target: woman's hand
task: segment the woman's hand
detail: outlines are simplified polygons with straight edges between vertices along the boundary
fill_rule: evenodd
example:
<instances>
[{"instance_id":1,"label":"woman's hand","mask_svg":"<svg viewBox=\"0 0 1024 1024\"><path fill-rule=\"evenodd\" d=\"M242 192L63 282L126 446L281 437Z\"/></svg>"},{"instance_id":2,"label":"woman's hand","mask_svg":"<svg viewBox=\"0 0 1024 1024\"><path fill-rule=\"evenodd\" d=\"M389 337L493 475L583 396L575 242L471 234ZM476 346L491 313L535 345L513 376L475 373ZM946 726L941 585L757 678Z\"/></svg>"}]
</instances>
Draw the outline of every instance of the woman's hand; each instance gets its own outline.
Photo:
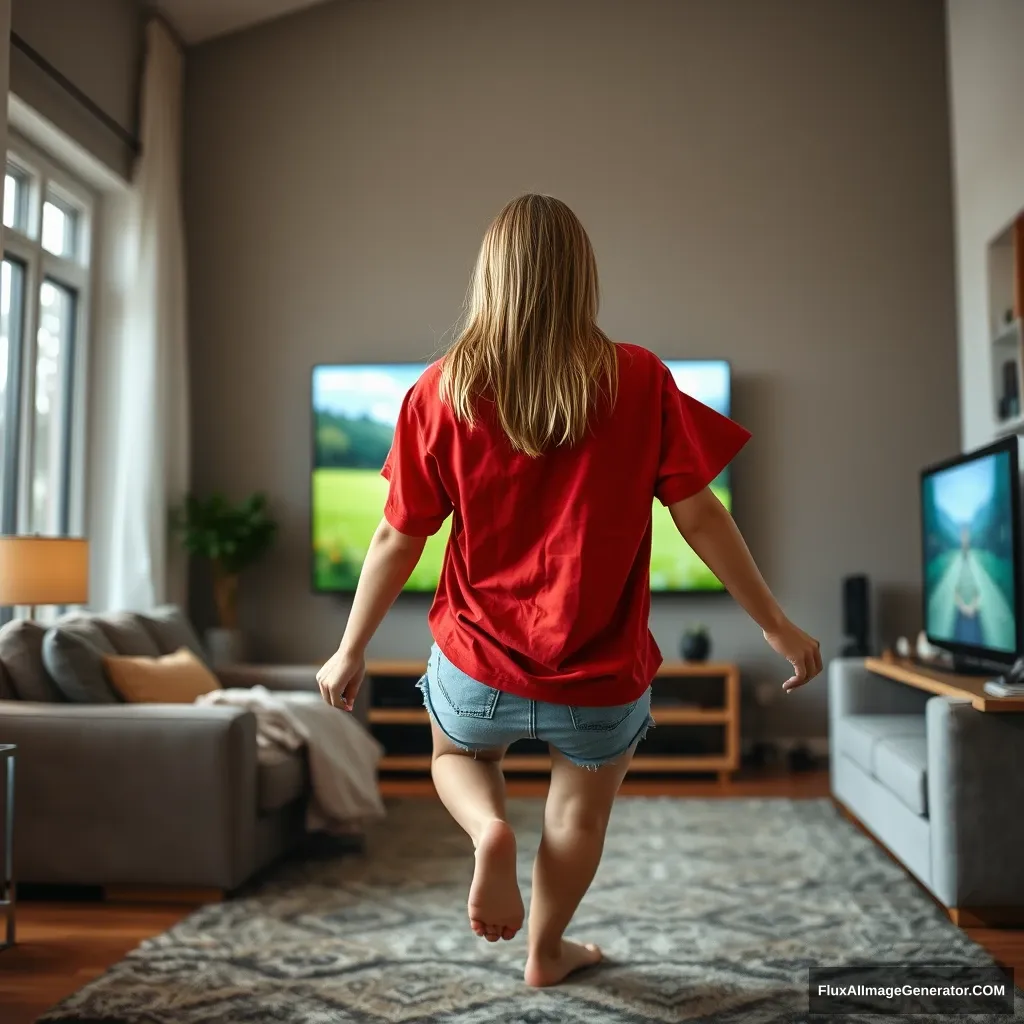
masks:
<instances>
[{"instance_id":1,"label":"woman's hand","mask_svg":"<svg viewBox=\"0 0 1024 1024\"><path fill-rule=\"evenodd\" d=\"M352 652L340 647L316 675L323 700L336 708L351 712L362 684L366 667L363 652Z\"/></svg>"},{"instance_id":2,"label":"woman's hand","mask_svg":"<svg viewBox=\"0 0 1024 1024\"><path fill-rule=\"evenodd\" d=\"M791 623L787 622L776 629L763 631L765 639L774 651L791 663L795 672L782 686L787 693L810 681L822 671L822 665L819 642Z\"/></svg>"}]
</instances>

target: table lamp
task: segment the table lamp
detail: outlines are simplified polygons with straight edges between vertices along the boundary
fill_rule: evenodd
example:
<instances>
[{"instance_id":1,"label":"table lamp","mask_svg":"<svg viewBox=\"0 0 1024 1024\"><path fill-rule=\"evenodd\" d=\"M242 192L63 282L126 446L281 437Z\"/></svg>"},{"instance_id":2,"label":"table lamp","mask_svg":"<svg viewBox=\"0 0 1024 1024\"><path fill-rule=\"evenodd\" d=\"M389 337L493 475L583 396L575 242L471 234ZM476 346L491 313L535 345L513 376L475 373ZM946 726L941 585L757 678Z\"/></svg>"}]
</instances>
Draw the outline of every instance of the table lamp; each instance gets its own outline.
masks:
<instances>
[{"instance_id":1,"label":"table lamp","mask_svg":"<svg viewBox=\"0 0 1024 1024\"><path fill-rule=\"evenodd\" d=\"M33 536L0 536L0 606L29 606L31 619L35 617L35 607L41 605L74 605L87 603L89 578L88 540L76 538L56 538Z\"/></svg>"}]
</instances>

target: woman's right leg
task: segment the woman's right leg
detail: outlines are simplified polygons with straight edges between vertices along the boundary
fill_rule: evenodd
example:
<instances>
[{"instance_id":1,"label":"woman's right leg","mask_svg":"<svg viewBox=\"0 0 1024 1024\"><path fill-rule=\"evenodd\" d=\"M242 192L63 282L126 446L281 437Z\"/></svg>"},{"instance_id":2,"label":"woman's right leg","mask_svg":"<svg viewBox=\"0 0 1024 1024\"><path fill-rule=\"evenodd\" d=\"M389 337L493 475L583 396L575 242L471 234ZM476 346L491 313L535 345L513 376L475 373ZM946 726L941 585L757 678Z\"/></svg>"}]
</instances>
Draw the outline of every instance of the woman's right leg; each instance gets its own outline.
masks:
<instances>
[{"instance_id":1,"label":"woman's right leg","mask_svg":"<svg viewBox=\"0 0 1024 1024\"><path fill-rule=\"evenodd\" d=\"M551 782L545 807L542 837L534 865L529 924L529 951L524 980L532 986L546 986L558 983L574 970L599 961L602 955L596 946L585 946L564 940L563 934L593 879L600 861L612 805L633 755L634 746L625 755L596 769L581 768L552 748Z\"/></svg>"}]
</instances>

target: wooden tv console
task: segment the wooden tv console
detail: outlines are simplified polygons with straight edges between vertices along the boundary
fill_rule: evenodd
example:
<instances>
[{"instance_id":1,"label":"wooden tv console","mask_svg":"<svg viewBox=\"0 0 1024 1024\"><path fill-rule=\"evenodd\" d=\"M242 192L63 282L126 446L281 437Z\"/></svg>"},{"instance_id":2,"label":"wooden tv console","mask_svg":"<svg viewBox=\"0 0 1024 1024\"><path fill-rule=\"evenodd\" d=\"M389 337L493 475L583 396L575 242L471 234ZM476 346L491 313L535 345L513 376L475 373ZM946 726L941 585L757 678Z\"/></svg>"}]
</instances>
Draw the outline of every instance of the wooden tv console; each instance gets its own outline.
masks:
<instances>
[{"instance_id":1,"label":"wooden tv console","mask_svg":"<svg viewBox=\"0 0 1024 1024\"><path fill-rule=\"evenodd\" d=\"M1024 712L1024 697L995 697L984 692L984 684L990 677L959 674L923 665L910 659L901 659L890 655L866 659L865 666L869 671L930 693L970 701L977 711L1003 713Z\"/></svg>"},{"instance_id":2,"label":"wooden tv console","mask_svg":"<svg viewBox=\"0 0 1024 1024\"><path fill-rule=\"evenodd\" d=\"M666 735L677 736L679 727L713 727L718 740L715 752L685 752L685 736L680 736L679 749L645 753L643 744L631 763L630 772L678 774L687 773L713 773L724 783L740 765L740 675L738 666L731 663L693 663L674 661L664 663L656 674L651 711L658 727L649 736L658 736L659 745L664 745ZM424 661L368 661L366 674L370 689L369 726L387 751L379 766L382 773L428 773L430 769L429 718L413 685L427 669ZM517 753L514 749L502 762L506 773L544 773L550 769L550 758L545 753ZM387 681L393 692L407 690L400 703L384 704L379 683ZM703 699L688 702L687 687Z\"/></svg>"}]
</instances>

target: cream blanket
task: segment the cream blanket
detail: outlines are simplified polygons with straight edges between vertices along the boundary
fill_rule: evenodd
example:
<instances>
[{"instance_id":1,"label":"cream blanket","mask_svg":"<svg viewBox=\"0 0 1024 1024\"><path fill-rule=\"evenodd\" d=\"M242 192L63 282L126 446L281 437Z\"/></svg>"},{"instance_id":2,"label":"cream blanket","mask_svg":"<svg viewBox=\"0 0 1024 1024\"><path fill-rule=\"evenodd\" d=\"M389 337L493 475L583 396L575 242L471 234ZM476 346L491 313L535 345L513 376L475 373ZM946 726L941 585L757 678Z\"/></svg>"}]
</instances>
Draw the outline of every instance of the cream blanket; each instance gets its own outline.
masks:
<instances>
[{"instance_id":1,"label":"cream blanket","mask_svg":"<svg viewBox=\"0 0 1024 1024\"><path fill-rule=\"evenodd\" d=\"M292 752L306 747L313 793L307 811L307 829L338 834L351 833L368 821L382 818L385 812L377 783L377 766L384 749L352 715L329 706L316 694L301 692L272 692L259 684L250 688L231 688L216 690L196 698L196 704L217 704L246 708L256 716L258 759L263 764L277 763Z\"/></svg>"}]
</instances>

